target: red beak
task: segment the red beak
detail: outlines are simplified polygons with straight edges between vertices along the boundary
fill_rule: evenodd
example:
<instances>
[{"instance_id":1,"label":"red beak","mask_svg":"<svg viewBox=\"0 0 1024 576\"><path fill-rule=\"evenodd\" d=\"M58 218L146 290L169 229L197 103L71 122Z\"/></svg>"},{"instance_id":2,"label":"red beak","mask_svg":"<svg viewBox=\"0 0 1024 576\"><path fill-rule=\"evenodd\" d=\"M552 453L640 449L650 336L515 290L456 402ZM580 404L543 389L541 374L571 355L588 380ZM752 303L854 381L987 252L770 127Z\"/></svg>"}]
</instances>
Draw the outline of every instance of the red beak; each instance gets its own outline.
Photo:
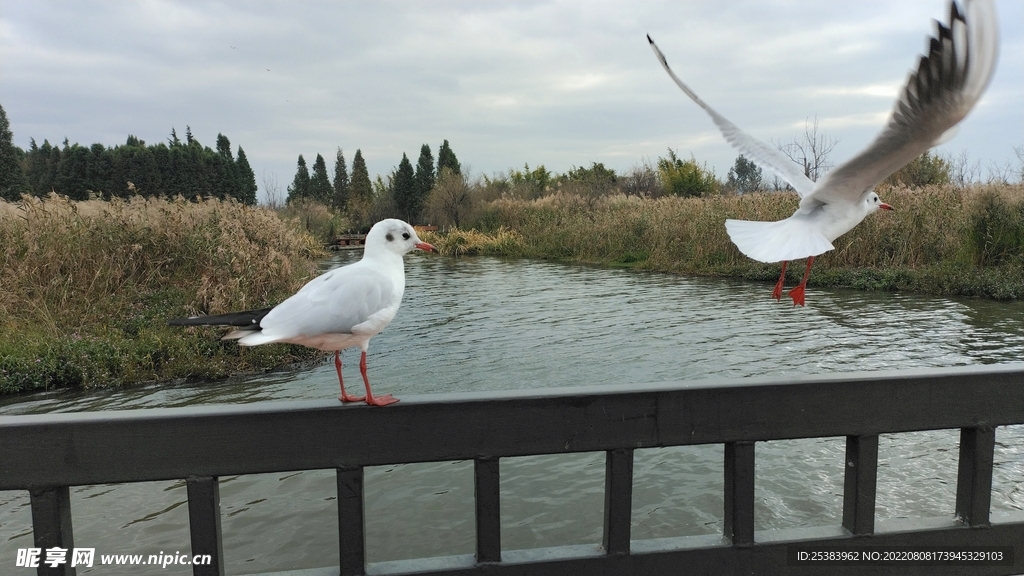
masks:
<instances>
[{"instance_id":1,"label":"red beak","mask_svg":"<svg viewBox=\"0 0 1024 576\"><path fill-rule=\"evenodd\" d=\"M414 245L418 249L430 252L439 252L434 246L428 243L424 242L420 242Z\"/></svg>"},{"instance_id":2,"label":"red beak","mask_svg":"<svg viewBox=\"0 0 1024 576\"><path fill-rule=\"evenodd\" d=\"M892 206L884 202L879 205L879 208L886 210L895 210Z\"/></svg>"}]
</instances>

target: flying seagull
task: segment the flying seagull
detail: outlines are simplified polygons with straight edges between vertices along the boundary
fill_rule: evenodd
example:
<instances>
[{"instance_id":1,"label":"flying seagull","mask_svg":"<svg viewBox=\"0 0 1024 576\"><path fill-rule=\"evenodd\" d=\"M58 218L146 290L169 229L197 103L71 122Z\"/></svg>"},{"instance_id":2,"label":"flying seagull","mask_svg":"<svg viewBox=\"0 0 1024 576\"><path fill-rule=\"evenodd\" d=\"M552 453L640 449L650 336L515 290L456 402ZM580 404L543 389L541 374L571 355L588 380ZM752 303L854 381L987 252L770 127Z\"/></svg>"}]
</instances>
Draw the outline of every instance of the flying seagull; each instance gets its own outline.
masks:
<instances>
[{"instance_id":1,"label":"flying seagull","mask_svg":"<svg viewBox=\"0 0 1024 576\"><path fill-rule=\"evenodd\" d=\"M405 288L404 255L416 249L437 252L434 246L420 240L412 226L402 220L386 219L375 224L367 235L363 257L358 262L329 271L311 280L295 294L273 308L171 320L168 324L181 326L196 325L235 326L235 330L227 334L223 339L237 339L240 345L251 346L278 342L298 344L335 353L335 365L341 389L339 400L346 402L364 401L372 406L383 406L399 401L391 395L373 396L367 374L366 358L369 340L389 324L398 311ZM365 385L365 397L348 395L344 388L340 351L355 346L361 347L360 371Z\"/></svg>"},{"instance_id":2,"label":"flying seagull","mask_svg":"<svg viewBox=\"0 0 1024 576\"><path fill-rule=\"evenodd\" d=\"M966 0L962 10L956 1L951 2L948 25L936 21L937 31L930 41L927 53L921 56L916 70L912 70L885 128L866 149L815 182L806 177L797 165L774 148L750 136L705 103L672 72L664 56L648 34L648 40L661 64L682 91L708 113L727 141L757 165L776 174L790 184L801 198L798 210L789 218L774 223L728 219L725 223L730 238L742 253L751 258L765 263L782 262L782 272L772 294L775 299L781 299L787 261L806 257L807 263L802 282L788 293L795 304L804 305L806 283L815 257L834 248L832 241L850 230L878 209L893 209L873 191L873 187L927 150L952 138L959 123L977 103L992 77L998 53L998 26L993 0Z\"/></svg>"}]
</instances>

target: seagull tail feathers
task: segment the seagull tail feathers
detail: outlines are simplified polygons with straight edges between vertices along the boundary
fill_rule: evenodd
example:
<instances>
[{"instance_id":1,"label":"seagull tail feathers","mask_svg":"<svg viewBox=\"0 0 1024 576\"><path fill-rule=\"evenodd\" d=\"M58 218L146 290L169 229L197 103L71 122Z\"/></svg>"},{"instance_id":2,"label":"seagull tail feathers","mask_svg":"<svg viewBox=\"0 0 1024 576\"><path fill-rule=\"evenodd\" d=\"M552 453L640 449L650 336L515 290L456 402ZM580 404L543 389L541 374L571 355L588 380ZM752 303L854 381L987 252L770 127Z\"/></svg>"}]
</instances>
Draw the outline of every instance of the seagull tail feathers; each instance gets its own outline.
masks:
<instances>
[{"instance_id":1,"label":"seagull tail feathers","mask_svg":"<svg viewBox=\"0 0 1024 576\"><path fill-rule=\"evenodd\" d=\"M725 225L731 240L743 254L757 261L768 263L800 259L821 254L834 248L830 241L823 235L794 218L771 222L727 219Z\"/></svg>"}]
</instances>

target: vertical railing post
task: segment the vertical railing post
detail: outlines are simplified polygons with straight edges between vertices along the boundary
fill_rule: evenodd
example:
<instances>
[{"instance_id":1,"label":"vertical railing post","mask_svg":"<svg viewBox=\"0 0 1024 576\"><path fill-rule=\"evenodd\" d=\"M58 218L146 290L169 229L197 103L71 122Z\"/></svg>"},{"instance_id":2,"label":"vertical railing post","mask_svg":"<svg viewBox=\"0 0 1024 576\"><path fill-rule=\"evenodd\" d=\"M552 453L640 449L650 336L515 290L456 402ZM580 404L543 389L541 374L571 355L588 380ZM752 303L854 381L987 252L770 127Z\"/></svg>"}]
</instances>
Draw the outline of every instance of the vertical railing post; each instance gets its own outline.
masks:
<instances>
[{"instance_id":1,"label":"vertical railing post","mask_svg":"<svg viewBox=\"0 0 1024 576\"><path fill-rule=\"evenodd\" d=\"M337 490L339 537L340 576L361 576L365 574L366 559L365 542L364 494L364 469L360 466L337 468Z\"/></svg>"},{"instance_id":2,"label":"vertical railing post","mask_svg":"<svg viewBox=\"0 0 1024 576\"><path fill-rule=\"evenodd\" d=\"M876 433L872 435L847 436L845 463L844 494L842 526L853 535L872 534L874 529L874 517L876 498L878 452L879 437Z\"/></svg>"},{"instance_id":3,"label":"vertical railing post","mask_svg":"<svg viewBox=\"0 0 1024 576\"><path fill-rule=\"evenodd\" d=\"M724 484L725 491L724 498L724 535L729 538L734 546L752 546L754 542L754 527L755 445L751 440L725 443Z\"/></svg>"},{"instance_id":4,"label":"vertical railing post","mask_svg":"<svg viewBox=\"0 0 1024 576\"><path fill-rule=\"evenodd\" d=\"M965 523L971 526L985 526L989 525L994 454L995 436L994 427L982 426L961 429L956 502L956 515Z\"/></svg>"},{"instance_id":5,"label":"vertical railing post","mask_svg":"<svg viewBox=\"0 0 1024 576\"><path fill-rule=\"evenodd\" d=\"M476 530L476 559L478 563L501 561L500 481L499 466L499 459L495 457L474 458L474 478Z\"/></svg>"},{"instance_id":6,"label":"vertical railing post","mask_svg":"<svg viewBox=\"0 0 1024 576\"><path fill-rule=\"evenodd\" d=\"M617 555L628 554L630 550L630 536L632 505L633 461L634 453L633 449L616 449L606 451L605 491L604 505L603 546L608 555Z\"/></svg>"},{"instance_id":7,"label":"vertical railing post","mask_svg":"<svg viewBox=\"0 0 1024 576\"><path fill-rule=\"evenodd\" d=\"M223 542L222 538L218 478L213 476L202 476L186 478L191 546L192 556L210 556L210 564L200 563L193 564L193 576L224 576Z\"/></svg>"},{"instance_id":8,"label":"vertical railing post","mask_svg":"<svg viewBox=\"0 0 1024 576\"><path fill-rule=\"evenodd\" d=\"M37 570L37 576L75 576L77 570L71 566L73 536L69 486L61 486L34 490L30 490L30 503L35 547L42 549ZM46 563L46 549L59 548L65 550L64 562L54 567Z\"/></svg>"}]
</instances>

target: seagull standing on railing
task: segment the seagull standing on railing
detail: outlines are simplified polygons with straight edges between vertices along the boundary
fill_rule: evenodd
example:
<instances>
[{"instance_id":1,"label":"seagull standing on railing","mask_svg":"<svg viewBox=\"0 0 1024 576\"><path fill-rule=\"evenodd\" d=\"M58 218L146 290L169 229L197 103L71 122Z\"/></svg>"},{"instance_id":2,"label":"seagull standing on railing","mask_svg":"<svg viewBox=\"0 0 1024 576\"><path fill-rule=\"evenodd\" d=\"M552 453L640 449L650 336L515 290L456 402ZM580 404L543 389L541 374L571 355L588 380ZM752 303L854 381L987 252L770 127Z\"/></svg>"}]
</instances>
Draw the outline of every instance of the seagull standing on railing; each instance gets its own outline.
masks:
<instances>
[{"instance_id":1,"label":"seagull standing on railing","mask_svg":"<svg viewBox=\"0 0 1024 576\"><path fill-rule=\"evenodd\" d=\"M306 284L294 295L272 308L216 315L194 317L171 320L170 325L209 325L238 327L223 338L238 340L239 344L249 346L279 342L297 344L335 353L335 365L341 389L339 400L346 402L365 401L368 405L383 406L399 401L391 395L373 396L367 374L366 358L369 340L384 329L396 315L404 293L405 281L403 256L413 250L437 251L433 246L420 240L412 226L398 219L386 219L375 224L367 234L363 258L358 262L326 272ZM348 395L344 389L340 351L355 346L361 347L360 369L366 392L365 397Z\"/></svg>"},{"instance_id":2,"label":"seagull standing on railing","mask_svg":"<svg viewBox=\"0 0 1024 576\"><path fill-rule=\"evenodd\" d=\"M951 1L949 25L937 22L937 32L902 90L886 127L866 149L816 182L811 181L792 161L773 148L747 134L707 105L674 74L662 53L648 35L650 44L662 65L678 86L709 114L726 139L747 158L784 179L801 197L798 210L789 218L774 223L726 219L726 228L733 243L748 257L765 263L782 262L782 271L772 294L775 299L781 299L787 261L808 258L802 282L788 293L796 304L804 305L805 289L814 257L834 248L832 241L853 228L867 216L880 209L892 210L871 188L932 147L947 141L955 135L957 125L977 103L993 74L998 51L998 27L993 0L966 0L964 10Z\"/></svg>"}]
</instances>

